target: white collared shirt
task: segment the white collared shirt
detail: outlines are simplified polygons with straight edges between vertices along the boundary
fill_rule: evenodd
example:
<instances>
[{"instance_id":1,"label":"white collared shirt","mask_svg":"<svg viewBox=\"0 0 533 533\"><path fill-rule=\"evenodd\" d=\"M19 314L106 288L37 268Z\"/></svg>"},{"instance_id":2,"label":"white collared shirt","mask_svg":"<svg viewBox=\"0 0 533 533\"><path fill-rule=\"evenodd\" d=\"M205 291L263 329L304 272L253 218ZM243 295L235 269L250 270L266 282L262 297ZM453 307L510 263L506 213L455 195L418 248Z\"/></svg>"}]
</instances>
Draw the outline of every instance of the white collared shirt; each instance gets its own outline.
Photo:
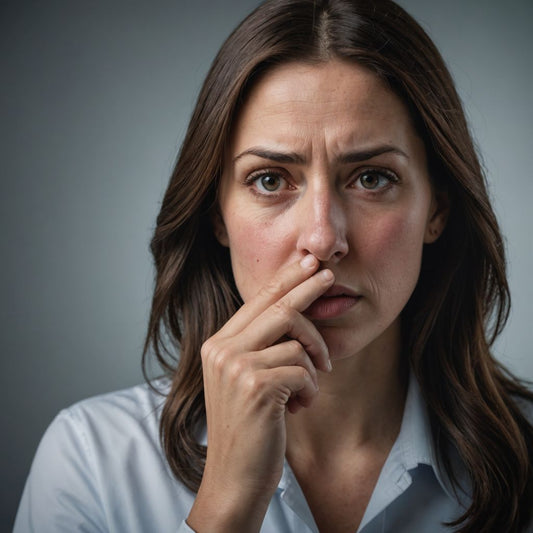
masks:
<instances>
[{"instance_id":1,"label":"white collared shirt","mask_svg":"<svg viewBox=\"0 0 533 533\"><path fill-rule=\"evenodd\" d=\"M24 491L15 523L14 533L110 532L119 533L183 533L192 531L185 521L196 496L171 474L159 441L159 419L164 397L155 393L146 385L140 385L129 389L85 400L61 412L51 424L39 445ZM449 531L441 523L458 518L469 504L468 487L456 497L445 475L440 471L431 437L429 422L416 379L411 376L400 432L383 467L358 530L359 533L434 533ZM296 478L286 462L281 480L269 506L261 529L261 533L317 533L318 529Z\"/></svg>"}]
</instances>

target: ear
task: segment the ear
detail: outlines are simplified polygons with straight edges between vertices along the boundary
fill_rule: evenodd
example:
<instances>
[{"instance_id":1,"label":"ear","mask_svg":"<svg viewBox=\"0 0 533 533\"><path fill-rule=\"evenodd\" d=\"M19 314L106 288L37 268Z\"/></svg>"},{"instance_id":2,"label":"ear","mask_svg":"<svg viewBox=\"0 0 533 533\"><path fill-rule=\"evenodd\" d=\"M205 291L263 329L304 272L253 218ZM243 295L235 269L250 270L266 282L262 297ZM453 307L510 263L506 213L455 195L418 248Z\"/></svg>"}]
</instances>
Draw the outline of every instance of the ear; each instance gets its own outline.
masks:
<instances>
[{"instance_id":1,"label":"ear","mask_svg":"<svg viewBox=\"0 0 533 533\"><path fill-rule=\"evenodd\" d=\"M217 205L212 212L211 217L211 221L213 228L214 234L216 238L221 245L225 247L229 247L229 239L225 224L219 209Z\"/></svg>"},{"instance_id":2,"label":"ear","mask_svg":"<svg viewBox=\"0 0 533 533\"><path fill-rule=\"evenodd\" d=\"M424 238L424 243L430 244L436 241L440 236L444 230L448 219L450 209L448 192L440 191L435 191L433 195L431 207Z\"/></svg>"}]
</instances>

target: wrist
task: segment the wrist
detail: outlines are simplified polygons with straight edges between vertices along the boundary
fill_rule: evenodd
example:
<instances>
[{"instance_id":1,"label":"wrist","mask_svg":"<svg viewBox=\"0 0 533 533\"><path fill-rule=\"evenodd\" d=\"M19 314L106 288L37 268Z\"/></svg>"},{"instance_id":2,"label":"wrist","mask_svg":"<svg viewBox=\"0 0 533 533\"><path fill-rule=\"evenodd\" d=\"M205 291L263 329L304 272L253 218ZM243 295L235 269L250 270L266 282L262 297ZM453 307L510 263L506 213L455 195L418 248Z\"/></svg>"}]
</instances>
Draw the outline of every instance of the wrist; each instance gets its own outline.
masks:
<instances>
[{"instance_id":1,"label":"wrist","mask_svg":"<svg viewBox=\"0 0 533 533\"><path fill-rule=\"evenodd\" d=\"M246 490L232 491L227 486L216 490L206 487L202 484L186 522L196 533L233 533L237 531L244 533L254 533L259 532L271 497L265 494L255 495Z\"/></svg>"}]
</instances>

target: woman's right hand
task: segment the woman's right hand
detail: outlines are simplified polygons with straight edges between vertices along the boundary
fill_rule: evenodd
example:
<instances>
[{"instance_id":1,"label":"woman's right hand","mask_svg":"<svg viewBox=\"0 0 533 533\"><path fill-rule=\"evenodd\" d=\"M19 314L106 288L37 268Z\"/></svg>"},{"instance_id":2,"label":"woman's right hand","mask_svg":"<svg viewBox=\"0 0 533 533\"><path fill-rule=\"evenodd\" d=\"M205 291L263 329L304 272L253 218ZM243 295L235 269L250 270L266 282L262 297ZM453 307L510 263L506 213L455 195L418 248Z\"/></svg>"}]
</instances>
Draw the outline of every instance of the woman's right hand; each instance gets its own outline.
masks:
<instances>
[{"instance_id":1,"label":"woman's right hand","mask_svg":"<svg viewBox=\"0 0 533 533\"><path fill-rule=\"evenodd\" d=\"M333 284L334 276L330 270L316 271L320 262L310 253L303 260L288 267L240 308L221 330L205 342L202 348L202 359L208 435L207 459L201 486L187 522L196 532L213 531L259 531L270 500L281 476L286 446L285 414L309 406L318 392L317 369L328 372L331 368L327 346L314 325L301 313Z\"/></svg>"}]
</instances>

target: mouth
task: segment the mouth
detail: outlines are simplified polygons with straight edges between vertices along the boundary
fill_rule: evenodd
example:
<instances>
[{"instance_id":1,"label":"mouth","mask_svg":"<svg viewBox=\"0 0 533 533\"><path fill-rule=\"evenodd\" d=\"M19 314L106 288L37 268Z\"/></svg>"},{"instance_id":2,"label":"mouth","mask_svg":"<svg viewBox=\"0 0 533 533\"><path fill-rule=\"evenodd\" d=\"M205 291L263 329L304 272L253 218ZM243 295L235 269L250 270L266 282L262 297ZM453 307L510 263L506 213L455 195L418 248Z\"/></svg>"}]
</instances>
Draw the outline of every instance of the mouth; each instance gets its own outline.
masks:
<instances>
[{"instance_id":1,"label":"mouth","mask_svg":"<svg viewBox=\"0 0 533 533\"><path fill-rule=\"evenodd\" d=\"M340 285L335 285L318 298L304 311L304 315L311 319L320 320L338 317L346 312L359 302L362 297L353 291Z\"/></svg>"}]
</instances>

